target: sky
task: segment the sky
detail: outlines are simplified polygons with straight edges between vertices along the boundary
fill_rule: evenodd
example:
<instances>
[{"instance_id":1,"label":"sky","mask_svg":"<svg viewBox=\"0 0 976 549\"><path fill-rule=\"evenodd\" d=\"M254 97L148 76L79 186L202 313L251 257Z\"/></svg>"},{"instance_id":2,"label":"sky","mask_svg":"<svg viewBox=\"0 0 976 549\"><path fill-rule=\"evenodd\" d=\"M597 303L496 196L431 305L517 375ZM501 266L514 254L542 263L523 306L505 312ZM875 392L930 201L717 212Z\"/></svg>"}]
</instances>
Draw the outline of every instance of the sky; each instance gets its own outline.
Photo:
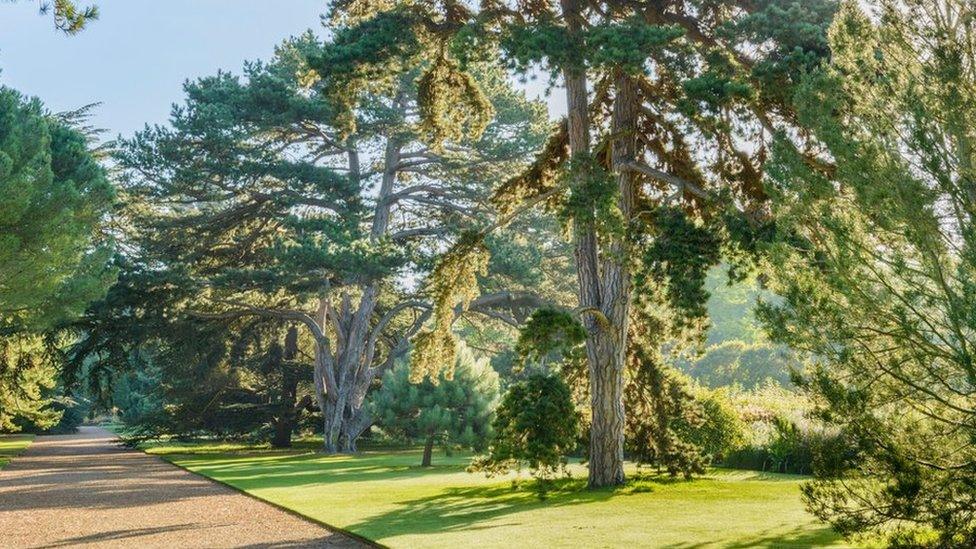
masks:
<instances>
[{"instance_id":1,"label":"sky","mask_svg":"<svg viewBox=\"0 0 976 549\"><path fill-rule=\"evenodd\" d=\"M276 44L311 27L321 35L320 15L328 3L322 0L96 0L101 16L78 35L68 36L54 29L51 15L38 15L38 0L22 0L12 3L0 0L0 83L28 95L39 96L51 111L67 111L92 103L102 103L93 113L92 125L107 130L107 137L127 136L149 124L165 123L173 103L181 101L183 81L217 73L219 69L238 73L244 61L270 57ZM534 98L542 95L542 85L536 82L525 87ZM549 108L556 115L562 108L554 97Z\"/></svg>"}]
</instances>

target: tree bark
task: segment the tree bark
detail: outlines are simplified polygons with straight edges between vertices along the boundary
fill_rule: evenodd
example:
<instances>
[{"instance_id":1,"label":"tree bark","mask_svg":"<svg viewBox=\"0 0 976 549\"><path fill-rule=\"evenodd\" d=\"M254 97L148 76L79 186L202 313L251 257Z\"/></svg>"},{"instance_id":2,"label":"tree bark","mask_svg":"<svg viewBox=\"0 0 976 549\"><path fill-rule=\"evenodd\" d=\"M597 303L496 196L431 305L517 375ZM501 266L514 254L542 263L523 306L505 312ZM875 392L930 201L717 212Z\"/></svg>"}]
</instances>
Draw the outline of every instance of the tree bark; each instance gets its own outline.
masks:
<instances>
[{"instance_id":1,"label":"tree bark","mask_svg":"<svg viewBox=\"0 0 976 549\"><path fill-rule=\"evenodd\" d=\"M590 386L592 422L590 432L589 465L588 484L592 489L624 483L623 459L624 425L623 394L623 369L626 344L626 321L615 323L622 313L625 318L629 295L629 281L625 265L621 262L602 265L614 267L616 275L625 275L614 279L615 283L601 287L601 280L609 273L601 273L601 261L596 228L593 222L576 220L574 224L574 253L576 260L580 309L590 312L582 319L588 335L586 344ZM563 70L567 101L567 123L571 162L588 157L590 153L590 128L586 73L583 67L565 66ZM574 0L561 0L562 10L570 34L579 35L582 23L580 5ZM602 322L601 315L609 322Z\"/></svg>"},{"instance_id":2,"label":"tree bark","mask_svg":"<svg viewBox=\"0 0 976 549\"><path fill-rule=\"evenodd\" d=\"M302 409L297 400L299 379L295 374L291 364L295 359L298 353L298 329L294 326L290 326L285 337L285 343L280 366L282 375L282 382L281 391L278 399L279 403L279 409L274 424L274 434L270 445L275 448L287 448L291 446L291 437Z\"/></svg>"},{"instance_id":3,"label":"tree bark","mask_svg":"<svg viewBox=\"0 0 976 549\"><path fill-rule=\"evenodd\" d=\"M592 419L590 438L589 485L595 487L618 485L624 482L623 459L625 415L624 402L624 372L629 333L629 314L632 284L629 260L630 253L626 228L625 233L613 236L607 252L601 256L601 312L606 320L587 341L587 348L590 371L590 384ZM635 199L635 176L632 171L618 168L634 161L636 154L636 125L639 107L636 85L630 76L620 70L615 79L615 94L611 126L613 137L611 158L618 184L618 207L624 220L630 221Z\"/></svg>"},{"instance_id":4,"label":"tree bark","mask_svg":"<svg viewBox=\"0 0 976 549\"><path fill-rule=\"evenodd\" d=\"M425 444L422 460L421 467L430 467L432 464L432 453L434 442L434 435L432 434L427 437Z\"/></svg>"}]
</instances>

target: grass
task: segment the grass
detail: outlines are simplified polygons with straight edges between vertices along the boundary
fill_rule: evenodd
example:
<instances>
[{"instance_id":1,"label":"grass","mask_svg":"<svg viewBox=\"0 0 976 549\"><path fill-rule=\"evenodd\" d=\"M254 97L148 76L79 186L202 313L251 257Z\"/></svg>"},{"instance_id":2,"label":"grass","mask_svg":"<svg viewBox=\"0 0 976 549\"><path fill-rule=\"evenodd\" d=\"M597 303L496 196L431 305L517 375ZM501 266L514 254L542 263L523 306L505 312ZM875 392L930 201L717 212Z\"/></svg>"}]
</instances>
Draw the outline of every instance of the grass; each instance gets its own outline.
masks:
<instances>
[{"instance_id":1,"label":"grass","mask_svg":"<svg viewBox=\"0 0 976 549\"><path fill-rule=\"evenodd\" d=\"M589 491L584 488L585 470L578 465L571 466L575 479L561 482L561 489L542 503L528 488L513 489L511 479L491 479L464 471L468 457L435 455L434 468L419 468L420 456L416 450L371 450L356 456L325 456L312 452L313 443L285 452L231 444L209 445L156 445L146 449L181 466L317 520L393 547L507 547L516 546L705 548L798 547L844 547L840 537L805 512L800 501L798 487L803 477L717 469L691 482L650 475L618 489Z\"/></svg>"},{"instance_id":2,"label":"grass","mask_svg":"<svg viewBox=\"0 0 976 549\"><path fill-rule=\"evenodd\" d=\"M34 435L0 435L0 469L13 458L27 448L34 439Z\"/></svg>"}]
</instances>

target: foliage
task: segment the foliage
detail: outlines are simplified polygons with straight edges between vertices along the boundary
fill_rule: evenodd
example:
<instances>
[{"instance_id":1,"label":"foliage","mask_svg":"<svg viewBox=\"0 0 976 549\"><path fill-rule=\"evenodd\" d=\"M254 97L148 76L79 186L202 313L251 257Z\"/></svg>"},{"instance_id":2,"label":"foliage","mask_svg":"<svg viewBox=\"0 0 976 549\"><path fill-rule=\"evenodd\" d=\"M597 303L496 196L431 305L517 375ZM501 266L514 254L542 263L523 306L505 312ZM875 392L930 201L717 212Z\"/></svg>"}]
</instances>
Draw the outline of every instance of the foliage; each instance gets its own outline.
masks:
<instances>
[{"instance_id":1,"label":"foliage","mask_svg":"<svg viewBox=\"0 0 976 549\"><path fill-rule=\"evenodd\" d=\"M568 355L582 344L585 338L585 330L578 320L568 312L551 308L541 308L534 311L524 326L520 329L518 339L514 348L520 365L524 366L528 362L543 362L552 355L557 355L560 359Z\"/></svg>"},{"instance_id":2,"label":"foliage","mask_svg":"<svg viewBox=\"0 0 976 549\"><path fill-rule=\"evenodd\" d=\"M672 315L679 330L693 325L697 320L707 318L707 303L709 295L705 288L706 278L711 268L720 260L721 242L714 230L691 218L681 209L673 207L664 207L655 212L654 229L646 246L642 247L641 263L634 283L639 292L646 294L663 293L657 299L664 302L677 314Z\"/></svg>"},{"instance_id":3,"label":"foliage","mask_svg":"<svg viewBox=\"0 0 976 549\"><path fill-rule=\"evenodd\" d=\"M664 363L660 354L653 351L653 347L643 345L645 334L640 333L640 328L635 325L631 348L628 352L628 377L624 392L625 405L629 411L626 424L626 448L631 458L639 463L665 469L672 477L681 474L688 480L695 474L703 474L709 458L706 448L688 432L707 427L702 423L712 418L702 414L702 409L690 391L685 378Z\"/></svg>"},{"instance_id":4,"label":"foliage","mask_svg":"<svg viewBox=\"0 0 976 549\"><path fill-rule=\"evenodd\" d=\"M90 21L98 20L99 11L96 5L82 6L73 0L28 0L37 1L41 15L52 15L54 23L56 29L69 35L77 34L85 28ZM5 0L9 2L16 2L21 0Z\"/></svg>"},{"instance_id":5,"label":"foliage","mask_svg":"<svg viewBox=\"0 0 976 549\"><path fill-rule=\"evenodd\" d=\"M61 412L53 407L54 401L52 394L57 384L57 370L53 361L45 355L44 345L37 337L21 336L0 338L0 432L16 432L21 431L25 423L44 429L56 425L61 418Z\"/></svg>"},{"instance_id":6,"label":"foliage","mask_svg":"<svg viewBox=\"0 0 976 549\"><path fill-rule=\"evenodd\" d=\"M456 362L451 380L443 371L437 384L428 379L415 383L410 380L411 367L403 360L383 376L382 387L370 398L377 423L384 431L410 441L427 441L428 447L436 441L446 445L459 445L469 448L482 449L490 435L492 417L499 393L498 375L491 368L487 359L476 359L471 351L463 344L456 354ZM429 465L429 454L425 453L425 465Z\"/></svg>"},{"instance_id":7,"label":"foliage","mask_svg":"<svg viewBox=\"0 0 976 549\"><path fill-rule=\"evenodd\" d=\"M780 138L769 173L778 223L802 240L773 245L768 263L772 288L785 301L765 305L760 312L773 340L806 352L815 363L801 383L815 401L815 415L835 426L854 448L854 457L824 471L804 491L810 509L846 536L880 534L900 544L913 538L916 546L957 547L976 544L975 493L972 397L976 377L972 357L974 287L973 122L976 118L976 83L971 74L976 61L967 45L976 30L972 3L959 1L933 2L882 0L863 4L883 17L866 14L854 1L846 4L830 29L831 65L808 76L795 97L799 118L817 139L809 148L795 148Z\"/></svg>"},{"instance_id":8,"label":"foliage","mask_svg":"<svg viewBox=\"0 0 976 549\"><path fill-rule=\"evenodd\" d=\"M701 418L696 424L684 422L677 427L683 438L700 449L701 453L708 457L711 462L728 464L727 459L732 453L742 447L746 441L746 427L726 393L721 390L698 389L694 394Z\"/></svg>"},{"instance_id":9,"label":"foliage","mask_svg":"<svg viewBox=\"0 0 976 549\"><path fill-rule=\"evenodd\" d=\"M705 385L714 388L735 385L739 385L747 389L756 388L771 380L784 386L791 386L790 369L798 368L799 364L788 348L767 343L748 343L738 340L731 340L708 347L701 356L677 363L681 370Z\"/></svg>"},{"instance_id":10,"label":"foliage","mask_svg":"<svg viewBox=\"0 0 976 549\"><path fill-rule=\"evenodd\" d=\"M479 293L478 276L487 274L488 255L478 236L469 233L462 236L449 251L441 256L431 273L433 301L434 326L418 335L414 342L414 348L411 354L411 381L416 384L426 378L436 383L443 368L446 379L452 379L457 343L452 328L457 309L463 311Z\"/></svg>"},{"instance_id":11,"label":"foliage","mask_svg":"<svg viewBox=\"0 0 976 549\"><path fill-rule=\"evenodd\" d=\"M773 428L762 442L753 441L728 453L722 462L723 465L734 468L808 475L815 474L824 475L843 467L845 462L855 459L857 453L851 449L851 441L835 430L804 420L796 422L785 416L775 416L771 424Z\"/></svg>"},{"instance_id":12,"label":"foliage","mask_svg":"<svg viewBox=\"0 0 976 549\"><path fill-rule=\"evenodd\" d=\"M103 219L113 206L115 191L91 151L85 135L44 112L39 100L26 98L6 87L0 89L0 239L0 336L17 332L42 333L81 313L88 302L102 294L116 274L105 265L110 256L110 248L99 233Z\"/></svg>"},{"instance_id":13,"label":"foliage","mask_svg":"<svg viewBox=\"0 0 976 549\"><path fill-rule=\"evenodd\" d=\"M115 371L110 403L118 412L127 436L136 439L155 438L167 435L182 437L213 436L270 440L277 446L289 446L291 435L310 403L308 380L311 367L282 350L283 329L274 322L255 322L216 324L176 321L161 327L157 338L143 344L128 355L129 363L125 370Z\"/></svg>"},{"instance_id":14,"label":"foliage","mask_svg":"<svg viewBox=\"0 0 976 549\"><path fill-rule=\"evenodd\" d=\"M482 470L491 476L527 466L537 480L536 487L541 497L545 496L554 476L559 473L565 473L566 456L575 449L577 441L578 416L572 401L569 388L559 376L537 373L509 386L497 411L493 426L493 435L486 456L476 459L472 465L472 470Z\"/></svg>"},{"instance_id":15,"label":"foliage","mask_svg":"<svg viewBox=\"0 0 976 549\"><path fill-rule=\"evenodd\" d=\"M57 424L63 413L52 407L61 392L56 379L63 340L54 331L81 314L88 302L101 296L117 274L108 264L112 246L101 232L105 218L114 205L114 190L90 146L88 134L75 127L78 117L52 115L44 111L40 100L26 98L6 87L0 88L0 430L18 430L24 427L42 430Z\"/></svg>"},{"instance_id":16,"label":"foliage","mask_svg":"<svg viewBox=\"0 0 976 549\"><path fill-rule=\"evenodd\" d=\"M453 366L454 322L470 313L465 303L489 287L497 293L526 286L518 263L488 265L487 256L480 261L433 261L445 242L464 243L487 220L480 206L493 182L520 166L525 155L541 142L546 127L544 107L515 90L492 63L470 63L465 73L494 112L463 132L443 134L435 145L414 115L418 109L443 108L440 87L456 84L454 65L428 73L430 33L415 25L417 14L409 10L370 18L339 17L330 24L335 32L323 44L310 32L284 42L270 61L247 63L241 76L222 73L185 84L186 102L175 108L169 126L150 127L122 143L118 159L128 197L133 251L128 260L132 298L94 312L89 325L108 332L86 331L78 355L125 368L132 352L169 350L179 323L192 320L211 337L214 349L234 347L233 337L210 330L222 325L246 326L250 317L302 327L304 351L317 364L311 373L328 449L353 451L357 437L372 423L364 404L375 381L411 348L409 339L422 330L433 310L437 320L413 343L415 380ZM507 321L509 313L522 318L524 305L499 299L480 309ZM460 296L447 284L412 284L435 270L465 286ZM235 366L194 353L200 370L206 363L218 380ZM115 346L111 332L117 328L131 337L124 352L94 353ZM510 233L501 233L491 245L514 251L530 248L530 241L508 246ZM139 316L136 331L103 315ZM346 24L361 21L371 33L357 32ZM417 76L423 74L436 74L426 89ZM244 380L229 385L256 388Z\"/></svg>"}]
</instances>

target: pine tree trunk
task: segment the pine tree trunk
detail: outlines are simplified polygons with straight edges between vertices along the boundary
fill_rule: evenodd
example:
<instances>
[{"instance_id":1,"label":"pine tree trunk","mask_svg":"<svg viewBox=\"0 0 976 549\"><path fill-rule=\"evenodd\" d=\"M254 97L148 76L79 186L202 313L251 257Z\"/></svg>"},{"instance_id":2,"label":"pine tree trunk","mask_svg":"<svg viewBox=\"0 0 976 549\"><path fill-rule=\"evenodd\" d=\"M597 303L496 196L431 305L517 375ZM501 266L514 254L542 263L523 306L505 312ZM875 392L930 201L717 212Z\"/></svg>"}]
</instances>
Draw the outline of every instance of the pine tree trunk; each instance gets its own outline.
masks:
<instances>
[{"instance_id":1,"label":"pine tree trunk","mask_svg":"<svg viewBox=\"0 0 976 549\"><path fill-rule=\"evenodd\" d=\"M421 467L430 467L432 464L432 453L434 442L434 435L430 434L426 440L422 460Z\"/></svg>"},{"instance_id":2,"label":"pine tree trunk","mask_svg":"<svg viewBox=\"0 0 976 549\"><path fill-rule=\"evenodd\" d=\"M295 359L298 352L298 332L296 327L290 326L287 332L282 358L282 362L279 366L282 370L282 381L281 392L278 397L278 416L274 424L274 434L270 445L275 448L287 448L291 446L291 437L296 425L299 413L297 407L298 379L294 374L291 364Z\"/></svg>"},{"instance_id":3,"label":"pine tree trunk","mask_svg":"<svg viewBox=\"0 0 976 549\"><path fill-rule=\"evenodd\" d=\"M590 382L592 424L590 434L589 463L589 486L594 488L621 484L624 480L623 463L624 421L623 398L623 379L624 351L626 347L626 320L616 325L612 317L626 316L626 306L620 312L621 304L629 303L629 285L608 284L606 288L600 288L608 273L601 273L601 258L595 224L577 220L574 224L574 252L576 260L580 307L584 312L583 322L588 332L586 344ZM590 129L586 74L582 68L567 66L562 69L566 87L568 135L571 161L590 155ZM569 32L573 34L580 32L582 21L579 4L574 0L562 0L562 8ZM607 315L608 308L616 314ZM604 294L604 290L610 290L610 295ZM612 265L621 270L622 265Z\"/></svg>"},{"instance_id":4,"label":"pine tree trunk","mask_svg":"<svg viewBox=\"0 0 976 549\"><path fill-rule=\"evenodd\" d=\"M293 423L284 418L279 418L274 424L274 434L270 444L274 448L287 448L291 447L291 437L293 430Z\"/></svg>"},{"instance_id":5,"label":"pine tree trunk","mask_svg":"<svg viewBox=\"0 0 976 549\"><path fill-rule=\"evenodd\" d=\"M618 485L624 482L623 457L625 419L624 398L624 373L627 347L629 339L629 315L632 285L632 276L628 259L630 255L627 233L613 236L609 249L601 258L601 311L607 321L588 343L592 416L589 486L594 487ZM611 151L611 158L618 184L618 207L624 220L630 220L635 200L636 186L633 172L621 167L636 160L636 125L639 106L636 85L630 76L620 70L615 78L614 109L611 122L614 138Z\"/></svg>"}]
</instances>

